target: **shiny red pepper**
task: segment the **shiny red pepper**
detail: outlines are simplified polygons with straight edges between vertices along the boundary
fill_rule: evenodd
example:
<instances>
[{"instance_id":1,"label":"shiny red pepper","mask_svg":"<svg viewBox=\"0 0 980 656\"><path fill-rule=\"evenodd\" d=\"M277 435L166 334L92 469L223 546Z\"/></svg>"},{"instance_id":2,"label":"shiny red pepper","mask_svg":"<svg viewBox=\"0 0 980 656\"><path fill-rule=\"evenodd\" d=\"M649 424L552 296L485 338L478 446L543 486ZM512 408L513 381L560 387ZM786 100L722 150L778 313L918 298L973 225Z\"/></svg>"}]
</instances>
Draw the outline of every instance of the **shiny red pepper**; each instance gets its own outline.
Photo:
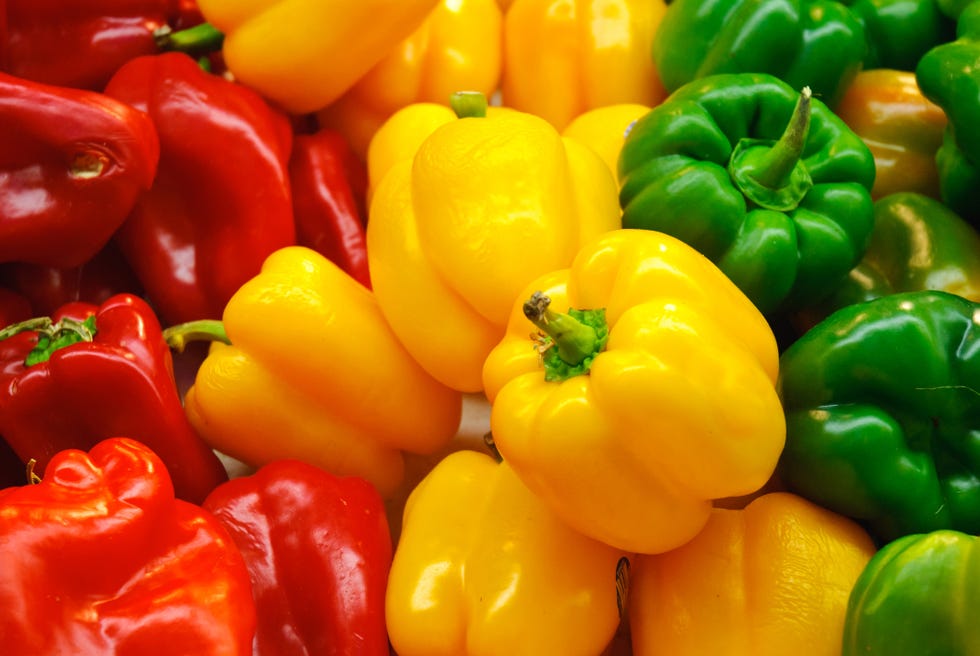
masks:
<instances>
[{"instance_id":1,"label":"shiny red pepper","mask_svg":"<svg viewBox=\"0 0 980 656\"><path fill-rule=\"evenodd\" d=\"M299 460L278 460L267 464L251 475L231 480L215 489L202 504L224 525L241 552L249 569L259 619L253 653L257 656L317 655L322 656L389 656L389 647L385 619L385 596L393 549L383 501L378 491L363 478L339 477Z\"/></svg>"},{"instance_id":2,"label":"shiny red pepper","mask_svg":"<svg viewBox=\"0 0 980 656\"><path fill-rule=\"evenodd\" d=\"M342 132L322 128L312 134L295 135L289 169L292 190L298 243L322 254L364 285L370 288L365 232L366 214L363 209L367 180L366 164L355 154Z\"/></svg>"},{"instance_id":3,"label":"shiny red pepper","mask_svg":"<svg viewBox=\"0 0 980 656\"><path fill-rule=\"evenodd\" d=\"M122 437L102 441L87 452L71 449L56 454L40 483L0 489L0 631L3 653L12 655L99 654L172 656L249 656L256 620L245 562L219 523L200 507L175 499L173 487L159 458L142 443Z\"/></svg>"},{"instance_id":4,"label":"shiny red pepper","mask_svg":"<svg viewBox=\"0 0 980 656\"><path fill-rule=\"evenodd\" d=\"M116 100L96 92L39 84L0 73L0 262L23 261L51 267L74 267L88 260L106 244L131 211L139 194L150 187L157 170L159 147L156 131L148 116Z\"/></svg>"},{"instance_id":5,"label":"shiny red pepper","mask_svg":"<svg viewBox=\"0 0 980 656\"><path fill-rule=\"evenodd\" d=\"M280 247L294 244L296 236L288 174L292 129L287 116L274 110L253 90L202 70L190 56L174 52L136 58L123 65L108 83L105 93L151 115L160 138L161 150L159 169L152 188L141 196L128 219L116 233L116 239L162 321L170 325L198 319L219 319L229 298L243 283L258 273L265 258Z\"/></svg>"},{"instance_id":6,"label":"shiny red pepper","mask_svg":"<svg viewBox=\"0 0 980 656\"><path fill-rule=\"evenodd\" d=\"M194 2L184 0L0 0L0 69L22 78L62 86L101 90L114 72L127 61L138 56L157 53L158 49L156 34L162 28L179 29L193 25L202 20Z\"/></svg>"},{"instance_id":7,"label":"shiny red pepper","mask_svg":"<svg viewBox=\"0 0 980 656\"><path fill-rule=\"evenodd\" d=\"M178 497L199 504L214 487L227 480L227 474L219 458L194 431L186 417L174 378L171 353L163 338L159 322L147 303L134 295L120 294L98 306L80 303L66 305L50 318L52 337L31 328L44 328L44 318L0 330L0 433L25 464L34 458L38 473L45 474L48 463L57 452L67 448L87 448L104 439L121 435L142 441L156 453L167 467ZM63 332L55 331L60 322Z\"/></svg>"}]
</instances>

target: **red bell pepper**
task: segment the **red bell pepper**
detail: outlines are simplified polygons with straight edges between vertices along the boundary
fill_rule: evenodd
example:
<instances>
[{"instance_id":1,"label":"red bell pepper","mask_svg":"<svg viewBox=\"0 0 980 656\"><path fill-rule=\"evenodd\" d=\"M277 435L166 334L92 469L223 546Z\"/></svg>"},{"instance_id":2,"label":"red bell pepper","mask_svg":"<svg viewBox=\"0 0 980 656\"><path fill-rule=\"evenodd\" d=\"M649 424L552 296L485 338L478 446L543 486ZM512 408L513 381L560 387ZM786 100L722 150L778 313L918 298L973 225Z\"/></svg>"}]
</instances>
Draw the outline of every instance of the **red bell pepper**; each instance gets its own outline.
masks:
<instances>
[{"instance_id":1,"label":"red bell pepper","mask_svg":"<svg viewBox=\"0 0 980 656\"><path fill-rule=\"evenodd\" d=\"M106 244L134 206L138 195L151 186L158 166L159 146L156 132L148 115L97 92L43 85L0 73L0 262L23 261L53 267L74 267L88 260Z\"/></svg>"},{"instance_id":2,"label":"red bell pepper","mask_svg":"<svg viewBox=\"0 0 980 656\"><path fill-rule=\"evenodd\" d=\"M148 304L134 295L120 294L98 306L82 303L67 304L52 316L10 326L0 331L0 433L24 462L35 459L38 473L44 473L54 454L68 448L86 449L104 439L117 436L131 437L148 445L168 467L178 497L199 504L214 487L227 480L227 474L219 458L194 431L185 415L174 377L171 353L162 335L160 324Z\"/></svg>"},{"instance_id":3,"label":"red bell pepper","mask_svg":"<svg viewBox=\"0 0 980 656\"><path fill-rule=\"evenodd\" d=\"M114 72L129 59L158 52L156 33L163 28L179 29L193 25L202 20L195 2L189 0L12 0L0 0L0 69L20 77L59 86L101 90Z\"/></svg>"},{"instance_id":4,"label":"red bell pepper","mask_svg":"<svg viewBox=\"0 0 980 656\"><path fill-rule=\"evenodd\" d=\"M334 130L322 129L312 134L295 135L289 169L292 189L298 244L313 249L336 264L366 287L370 288L365 231L366 217L363 208L367 178L366 165L356 155L343 134Z\"/></svg>"},{"instance_id":5,"label":"red bell pepper","mask_svg":"<svg viewBox=\"0 0 980 656\"><path fill-rule=\"evenodd\" d=\"M278 460L267 464L250 476L233 479L215 489L203 504L230 532L249 568L258 617L254 654L258 655L386 656L390 653L385 620L385 596L393 549L383 501L378 491L365 480L355 477L339 477L299 460Z\"/></svg>"},{"instance_id":6,"label":"red bell pepper","mask_svg":"<svg viewBox=\"0 0 980 656\"><path fill-rule=\"evenodd\" d=\"M200 507L176 499L164 466L150 449L137 441L119 437L96 444L89 453L73 449L57 453L40 483L0 489L0 631L3 653L12 655L75 654L249 656L256 620L246 565L220 524Z\"/></svg>"},{"instance_id":7,"label":"red bell pepper","mask_svg":"<svg viewBox=\"0 0 980 656\"><path fill-rule=\"evenodd\" d=\"M169 324L221 317L225 304L243 283L258 273L265 258L279 248L296 243L288 170L292 133L288 117L272 108L253 90L202 70L189 55L175 52L135 58L122 66L107 84L106 94L150 114L160 136L161 150L159 169L153 187L141 196L132 212L115 237L163 322Z\"/></svg>"}]
</instances>

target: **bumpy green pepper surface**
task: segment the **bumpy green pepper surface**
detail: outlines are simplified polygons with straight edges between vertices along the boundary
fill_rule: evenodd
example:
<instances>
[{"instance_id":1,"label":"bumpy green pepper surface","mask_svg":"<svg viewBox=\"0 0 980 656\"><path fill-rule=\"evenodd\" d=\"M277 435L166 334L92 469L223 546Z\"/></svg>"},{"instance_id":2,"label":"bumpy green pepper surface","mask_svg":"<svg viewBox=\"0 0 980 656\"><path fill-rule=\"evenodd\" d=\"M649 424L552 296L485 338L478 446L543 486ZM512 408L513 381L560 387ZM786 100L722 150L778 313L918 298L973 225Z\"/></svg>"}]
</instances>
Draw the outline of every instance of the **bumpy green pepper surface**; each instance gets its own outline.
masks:
<instances>
[{"instance_id":1,"label":"bumpy green pepper surface","mask_svg":"<svg viewBox=\"0 0 980 656\"><path fill-rule=\"evenodd\" d=\"M787 419L787 440L777 470L780 479L792 491L834 511L865 522L878 539L887 541L903 535L949 529L980 534L980 305L947 292L929 290L896 294L839 309L792 344L781 356L778 389Z\"/></svg>"},{"instance_id":2,"label":"bumpy green pepper surface","mask_svg":"<svg viewBox=\"0 0 980 656\"><path fill-rule=\"evenodd\" d=\"M941 198L953 210L975 225L980 225L980 203L976 202L977 190L980 186L980 0L956 9L958 13L956 39L936 46L922 56L915 71L918 84L924 96L943 109L948 118L943 142L936 155Z\"/></svg>"},{"instance_id":3,"label":"bumpy green pepper surface","mask_svg":"<svg viewBox=\"0 0 980 656\"><path fill-rule=\"evenodd\" d=\"M764 314L805 306L829 294L862 258L873 226L873 206L870 194L875 172L874 158L863 140L821 102L768 74L719 74L688 83L636 122L625 139L619 159L620 198L624 227L657 230L681 239L715 262Z\"/></svg>"},{"instance_id":4,"label":"bumpy green pepper surface","mask_svg":"<svg viewBox=\"0 0 980 656\"><path fill-rule=\"evenodd\" d=\"M955 531L941 530L925 534L909 535L888 544L879 550L867 565L852 590L845 618L842 656L864 656L871 654L894 656L972 656L980 653L980 624L976 621L975 610L980 602L980 538Z\"/></svg>"}]
</instances>

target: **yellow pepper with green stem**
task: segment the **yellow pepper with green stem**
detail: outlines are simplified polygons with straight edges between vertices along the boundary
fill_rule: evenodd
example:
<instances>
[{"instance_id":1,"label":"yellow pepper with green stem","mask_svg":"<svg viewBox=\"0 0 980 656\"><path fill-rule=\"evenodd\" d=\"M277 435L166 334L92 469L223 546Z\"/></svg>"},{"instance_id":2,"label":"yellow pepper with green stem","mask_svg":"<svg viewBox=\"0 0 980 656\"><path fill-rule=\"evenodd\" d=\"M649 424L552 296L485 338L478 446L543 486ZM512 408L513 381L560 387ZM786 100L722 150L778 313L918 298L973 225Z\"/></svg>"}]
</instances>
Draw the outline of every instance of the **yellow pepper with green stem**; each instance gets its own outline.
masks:
<instances>
[{"instance_id":1,"label":"yellow pepper with green stem","mask_svg":"<svg viewBox=\"0 0 980 656\"><path fill-rule=\"evenodd\" d=\"M600 541L634 553L659 553L678 547L697 534L708 520L714 499L748 494L762 487L772 475L785 441L785 419L776 390L778 355L774 334L757 308L714 264L681 240L653 231L623 229L602 235L580 250L568 268L557 270L534 281L516 299L506 335L485 360L484 383L491 408L491 430L498 449L528 487L572 527Z\"/></svg>"}]
</instances>

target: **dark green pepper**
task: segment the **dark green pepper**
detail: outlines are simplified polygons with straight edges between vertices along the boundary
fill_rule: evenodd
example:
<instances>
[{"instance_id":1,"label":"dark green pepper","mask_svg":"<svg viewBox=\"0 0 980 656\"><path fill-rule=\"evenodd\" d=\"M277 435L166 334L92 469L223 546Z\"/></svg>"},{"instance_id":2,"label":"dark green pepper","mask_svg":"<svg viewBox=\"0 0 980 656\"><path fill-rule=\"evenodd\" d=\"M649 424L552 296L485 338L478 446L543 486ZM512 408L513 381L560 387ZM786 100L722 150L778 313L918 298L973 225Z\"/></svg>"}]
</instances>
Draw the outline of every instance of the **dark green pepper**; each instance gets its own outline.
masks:
<instances>
[{"instance_id":1,"label":"dark green pepper","mask_svg":"<svg viewBox=\"0 0 980 656\"><path fill-rule=\"evenodd\" d=\"M625 139L619 162L620 195L624 227L657 230L683 240L717 264L764 314L805 306L831 293L863 256L873 225L873 207L870 194L875 172L874 158L863 140L821 102L767 74L746 73L710 76L687 84L638 120Z\"/></svg>"},{"instance_id":2,"label":"dark green pepper","mask_svg":"<svg viewBox=\"0 0 980 656\"><path fill-rule=\"evenodd\" d=\"M935 0L842 0L842 4L847 5L862 25L868 47L863 63L863 70L882 68L904 71L914 71L921 56L931 48L955 37L955 22L949 19L940 9Z\"/></svg>"},{"instance_id":3,"label":"dark green pepper","mask_svg":"<svg viewBox=\"0 0 980 656\"><path fill-rule=\"evenodd\" d=\"M786 444L777 469L778 478L792 491L830 509L866 523L875 536L884 542L903 535L949 529L980 534L980 313L980 304L946 292L928 290L891 295L839 309L793 343L781 356L778 388L787 420Z\"/></svg>"},{"instance_id":4,"label":"dark green pepper","mask_svg":"<svg viewBox=\"0 0 980 656\"><path fill-rule=\"evenodd\" d=\"M851 304L871 300L888 294L931 289L950 292L980 303L980 233L940 201L916 192L896 192L880 199L874 203L874 227L869 245L862 260L849 274L841 286L828 298L799 313L797 325L807 329L835 311Z\"/></svg>"},{"instance_id":5,"label":"dark green pepper","mask_svg":"<svg viewBox=\"0 0 980 656\"><path fill-rule=\"evenodd\" d=\"M980 187L980 1L974 1L959 10L955 40L944 43L931 49L922 56L916 69L916 78L924 96L943 109L948 120L943 142L936 155L941 198L954 211L974 225L980 225L980 205L976 201L977 191Z\"/></svg>"},{"instance_id":6,"label":"dark green pepper","mask_svg":"<svg viewBox=\"0 0 980 656\"><path fill-rule=\"evenodd\" d=\"M955 531L941 530L929 533L906 536L884 546L872 557L852 589L845 617L842 656L864 656L870 654L893 656L973 656L980 653L980 627L973 613L980 601L980 538Z\"/></svg>"}]
</instances>

